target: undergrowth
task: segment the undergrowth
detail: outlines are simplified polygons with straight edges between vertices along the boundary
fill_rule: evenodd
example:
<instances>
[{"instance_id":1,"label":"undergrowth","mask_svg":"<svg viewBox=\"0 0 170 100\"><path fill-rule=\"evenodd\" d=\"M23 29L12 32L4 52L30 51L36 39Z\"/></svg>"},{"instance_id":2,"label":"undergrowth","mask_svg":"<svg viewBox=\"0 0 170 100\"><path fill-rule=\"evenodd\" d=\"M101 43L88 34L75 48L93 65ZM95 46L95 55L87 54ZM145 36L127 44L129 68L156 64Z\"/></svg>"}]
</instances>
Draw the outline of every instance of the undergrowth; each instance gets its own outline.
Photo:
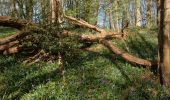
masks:
<instances>
[{"instance_id":1,"label":"undergrowth","mask_svg":"<svg viewBox=\"0 0 170 100\"><path fill-rule=\"evenodd\" d=\"M64 65L64 73L62 74L58 71L59 67L56 63L50 63L52 64L42 62L31 66L27 66L22 63L22 56L20 55L0 56L0 96L1 100L13 99L30 100L61 100L76 100L74 99L83 100L117 100L121 99L132 100L158 100L163 99L167 96L166 91L159 83L156 76L148 69L138 66L130 64L119 57L115 56L115 58L111 57L111 53L100 45L95 44L91 47L93 51L81 51L77 57L71 58L70 57L71 61ZM137 34L132 34L128 40L124 42L114 41L113 42L126 51L143 58L148 59L156 59L157 44L156 40L157 36L156 33L152 33L143 29L142 31L136 30L131 30Z\"/></svg>"}]
</instances>

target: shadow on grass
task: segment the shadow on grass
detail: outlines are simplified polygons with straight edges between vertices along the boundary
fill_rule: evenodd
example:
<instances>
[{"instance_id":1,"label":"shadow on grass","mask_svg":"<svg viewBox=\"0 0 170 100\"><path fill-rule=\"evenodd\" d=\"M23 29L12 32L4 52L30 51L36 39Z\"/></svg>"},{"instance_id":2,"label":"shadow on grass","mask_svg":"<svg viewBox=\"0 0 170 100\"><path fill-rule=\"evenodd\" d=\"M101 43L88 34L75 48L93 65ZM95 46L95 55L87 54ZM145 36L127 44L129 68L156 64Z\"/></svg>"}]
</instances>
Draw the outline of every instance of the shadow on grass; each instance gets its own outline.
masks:
<instances>
[{"instance_id":1,"label":"shadow on grass","mask_svg":"<svg viewBox=\"0 0 170 100\"><path fill-rule=\"evenodd\" d=\"M20 97L27 93L28 93L32 90L37 86L41 84L45 84L51 80L48 79L58 79L58 82L62 76L62 72L61 69L57 68L57 69L47 73L45 73L41 75L41 74L37 76L35 76L29 79L27 79L19 84L19 85L11 89L12 90L11 92L17 91L18 93L12 96L11 98L14 99L20 99Z\"/></svg>"},{"instance_id":2,"label":"shadow on grass","mask_svg":"<svg viewBox=\"0 0 170 100\"><path fill-rule=\"evenodd\" d=\"M0 58L0 72L2 72L7 69L10 70L10 68L11 68L17 64L17 62L15 58L16 57L10 56L12 57L4 56L0 56L1 60Z\"/></svg>"},{"instance_id":3,"label":"shadow on grass","mask_svg":"<svg viewBox=\"0 0 170 100\"><path fill-rule=\"evenodd\" d=\"M77 57L69 58L69 62L65 62L65 68L66 72L69 72L68 78L71 72L72 73L71 71L75 71L74 73L76 77L80 78L80 84L76 87L79 87L71 90L72 86L72 84L69 89L70 89L71 93L80 97L85 97L96 95L93 97L102 96L100 97L104 99L109 95L109 97L114 97L116 95L120 96L123 90L127 89L129 84L126 84L126 82L131 84L131 86L133 82L123 67L124 65L117 62L113 62L114 66L110 65L110 66L114 67L119 70L123 79L125 80L125 83L120 82L121 80L120 81L116 81L112 79L102 76L100 76L104 74L96 75L99 72L96 72L95 68L89 68L95 66L102 70L104 69L102 68L108 65L108 63L104 61L100 63L99 57L101 57L104 59L111 59L110 54L104 54L93 52L89 53L83 54L82 55ZM29 93L33 90L39 85L41 84L45 84L50 81L52 81L48 79L51 79L55 81L61 81L62 76L61 74L61 70L57 69L41 74L41 73L30 78L25 79L27 75L28 74L37 70L39 70L38 67L28 68L23 68L21 64L19 62L17 63L15 57L14 59L10 59L0 63L4 68L8 70L5 75L10 74L12 75L6 77L9 78L8 83L9 81L8 86L6 90L3 90L8 94L6 95L11 95L11 98L18 99L25 94ZM146 58L155 59L155 58L156 50L156 44L154 44L146 40L141 34L138 35L139 39L136 39L132 38L127 42L131 52L135 54L138 54L139 57ZM142 84L139 89L135 90L139 93L142 88ZM122 60L119 62L124 63L126 62ZM2 72L6 71L2 67ZM95 62L95 65L90 64ZM110 94L108 94L108 91L110 91ZM96 94L100 92L100 94ZM89 62L87 63L84 62Z\"/></svg>"},{"instance_id":4,"label":"shadow on grass","mask_svg":"<svg viewBox=\"0 0 170 100\"><path fill-rule=\"evenodd\" d=\"M153 43L157 41L152 42L154 41L151 40L155 38L156 37L147 37L149 39L147 39L146 40L146 36L141 35L140 33L136 33L135 36L128 37L130 38L126 41L128 45L128 48L131 50L128 50L132 53L137 55L142 58L147 59L155 60L157 56L158 47L157 43ZM153 35L149 35L147 36L151 36ZM148 34L143 34L146 35Z\"/></svg>"},{"instance_id":5,"label":"shadow on grass","mask_svg":"<svg viewBox=\"0 0 170 100\"><path fill-rule=\"evenodd\" d=\"M0 88L0 99L1 97L2 99L3 95L8 95L8 99L18 99L23 95L26 93L28 93L33 89L40 84L44 84L48 82L50 78L51 79L60 79L61 75L62 75L61 72L62 72L61 69L57 68L56 69L49 72L43 73L40 72L42 71L39 71L38 75L35 75L30 78L26 78L28 75L29 74L33 73L40 69L40 66L35 66L37 65L31 66L28 68L19 62L15 60L19 58L17 58L9 56L10 57L4 56L3 56L0 62L0 67L1 71L0 76L4 78L5 79L0 79L0 87L2 86L6 86L4 88ZM45 67L44 65L43 67Z\"/></svg>"},{"instance_id":6,"label":"shadow on grass","mask_svg":"<svg viewBox=\"0 0 170 100\"><path fill-rule=\"evenodd\" d=\"M31 66L31 68L28 68L16 61L16 58L12 58L14 59L11 59L1 63L0 64L4 66L1 67L6 67L6 70L4 70L3 74L6 78L7 79L5 83L9 83L5 85L7 85L7 89L3 90L6 94L5 95L10 95L8 96L12 99L20 99L23 95L31 92L36 87L41 84L45 84L50 81L53 80L57 81L61 81L62 75L62 71L61 70L57 68L54 70L44 73L40 73L29 78L26 78L28 74L36 72L38 69L39 71L39 67L35 66ZM97 90L98 86L104 88L108 88L108 89L114 84L113 80L109 79L105 77L96 77L95 74L95 70L92 68L88 68L84 67L85 69L81 68L84 66L84 62L89 62L99 58L100 57L102 57L106 59L110 59L110 57L108 55L96 53L92 52L94 53L88 53L82 57L81 56L76 58L73 62L71 62L64 67L66 71L73 70L77 71L74 73L79 73L80 71L80 74L75 74L78 76L75 76L80 78L80 79L84 76L81 76L81 72L86 74L84 78L82 80L82 84L78 87L85 89L87 84L90 84L95 87L92 88ZM101 64L103 63L98 62L98 65L100 68L106 66L107 64L108 63ZM128 78L128 77L119 66L119 70L122 70L120 71L125 77L125 79ZM122 86L122 84L119 86L119 84L115 85L119 87L123 87ZM4 95L1 91L1 96L3 96ZM88 93L90 91L83 91ZM107 84L111 84L109 85L107 87ZM107 92L107 90L104 91ZM11 65L14 64L16 65ZM10 61L10 65L9 63Z\"/></svg>"}]
</instances>

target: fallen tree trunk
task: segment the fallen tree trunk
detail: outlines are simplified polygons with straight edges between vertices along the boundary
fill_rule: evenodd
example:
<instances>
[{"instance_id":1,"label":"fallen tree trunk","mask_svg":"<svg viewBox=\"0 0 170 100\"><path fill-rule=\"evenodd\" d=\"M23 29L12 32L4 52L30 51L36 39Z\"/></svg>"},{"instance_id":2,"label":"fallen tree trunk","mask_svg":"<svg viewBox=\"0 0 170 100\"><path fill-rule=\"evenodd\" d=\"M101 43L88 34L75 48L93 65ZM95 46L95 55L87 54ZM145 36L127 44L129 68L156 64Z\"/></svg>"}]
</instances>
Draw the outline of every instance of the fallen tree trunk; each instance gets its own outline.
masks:
<instances>
[{"instance_id":1,"label":"fallen tree trunk","mask_svg":"<svg viewBox=\"0 0 170 100\"><path fill-rule=\"evenodd\" d=\"M101 34L95 35L99 37L101 35L102 38L102 36L106 37L103 35L106 35L113 38L123 39L125 34L123 33L109 32L106 31L106 30L98 28L97 26L90 24L87 22L83 20L79 20L73 17L64 15L64 17L69 23L80 26L80 27L84 27L95 31L101 33Z\"/></svg>"},{"instance_id":2,"label":"fallen tree trunk","mask_svg":"<svg viewBox=\"0 0 170 100\"><path fill-rule=\"evenodd\" d=\"M95 42L103 44L106 48L108 48L111 52L116 54L117 55L121 57L125 60L133 64L137 64L139 65L152 67L150 66L156 66L158 63L158 61L151 61L143 59L140 58L132 55L122 50L117 47L111 42L107 41L107 37L108 39L109 35L104 34L106 35L100 36L98 33L96 36L94 35L89 36L91 35L78 35L78 33L74 33L67 31L66 31L63 33L67 36L77 36L80 42Z\"/></svg>"},{"instance_id":3,"label":"fallen tree trunk","mask_svg":"<svg viewBox=\"0 0 170 100\"><path fill-rule=\"evenodd\" d=\"M73 33L68 31L64 31L63 34L60 35L61 37L66 36L77 36L79 40L79 41L84 42L97 42L102 44L107 48L114 53L118 55L127 61L133 63L140 65L146 66L150 66L157 65L157 61L151 61L139 58L135 56L128 54L130 53L125 52L114 45L110 42L109 43L106 39L115 37L119 37L123 36L120 34L120 35L113 32L106 32L106 31L95 26L90 24L89 23L82 20L78 20L75 18L67 16L64 17L70 22L76 25L80 25L79 26L88 28L100 33L101 34L89 35L81 35ZM19 33L3 39L0 39L0 45L2 45L8 43L12 41L14 41L23 36L27 35L28 33L40 31L41 33L42 31L43 33L44 29L39 29L39 27L36 27L28 31L22 31ZM4 54L6 54L17 53L20 49L20 47L13 47L6 50L5 49ZM1 19L0 21L0 25L4 25L6 22L11 24L7 24L6 26L8 26L8 25L15 28L12 24L12 23L16 24L15 23L14 21L10 21L10 19L5 19L2 21ZM21 25L22 28L18 28L18 25L17 27L18 29L22 29L26 25L22 24ZM4 23L2 22L4 21Z\"/></svg>"},{"instance_id":4,"label":"fallen tree trunk","mask_svg":"<svg viewBox=\"0 0 170 100\"><path fill-rule=\"evenodd\" d=\"M100 43L104 45L106 47L112 52L121 57L125 60L133 64L136 64L144 66L151 66L149 67L153 66L156 66L158 63L158 61L151 61L143 59L140 58L132 55L120 49L114 45L112 44L114 43L104 40L100 41Z\"/></svg>"},{"instance_id":5,"label":"fallen tree trunk","mask_svg":"<svg viewBox=\"0 0 170 100\"><path fill-rule=\"evenodd\" d=\"M110 42L106 40L105 40L107 36L106 33L107 32L103 30L96 27L97 26L92 25L87 22L79 20L76 19L76 18L65 16L66 19L72 23L76 25L80 25L79 26L88 28L96 31L97 32L98 32L106 34L102 36L102 34L97 35L94 37L87 35L89 36L78 36L81 38L79 39L83 41L98 42L102 44L106 47L112 52L118 55L124 59L125 60L134 64L134 63L140 65L152 67L150 66L156 66L158 65L158 61L151 61L143 59L140 58L135 56L131 55L128 53L120 49L114 45L112 45L114 44Z\"/></svg>"},{"instance_id":6,"label":"fallen tree trunk","mask_svg":"<svg viewBox=\"0 0 170 100\"><path fill-rule=\"evenodd\" d=\"M15 54L19 52L22 48L22 46L15 46L17 47L12 47L8 49L7 49L2 53L5 55L11 54Z\"/></svg>"},{"instance_id":7,"label":"fallen tree trunk","mask_svg":"<svg viewBox=\"0 0 170 100\"><path fill-rule=\"evenodd\" d=\"M23 37L27 35L29 35L30 31L22 31L20 32L19 32L15 34L5 38L1 38L0 41L0 45L3 45L16 40Z\"/></svg>"},{"instance_id":8,"label":"fallen tree trunk","mask_svg":"<svg viewBox=\"0 0 170 100\"><path fill-rule=\"evenodd\" d=\"M19 42L20 41L16 41L8 43L7 43L3 45L0 46L0 51L3 51L12 47L18 44Z\"/></svg>"},{"instance_id":9,"label":"fallen tree trunk","mask_svg":"<svg viewBox=\"0 0 170 100\"><path fill-rule=\"evenodd\" d=\"M20 30L24 28L26 26L27 22L23 20L13 19L12 17L8 16L0 16L0 26L9 27L15 28Z\"/></svg>"},{"instance_id":10,"label":"fallen tree trunk","mask_svg":"<svg viewBox=\"0 0 170 100\"><path fill-rule=\"evenodd\" d=\"M64 15L64 18L68 20L70 23L81 26L81 27L85 27L91 29L100 33L104 32L104 30L100 29L99 28L95 26L90 24L87 22L83 20L77 20L76 18Z\"/></svg>"},{"instance_id":11,"label":"fallen tree trunk","mask_svg":"<svg viewBox=\"0 0 170 100\"><path fill-rule=\"evenodd\" d=\"M80 40L78 41L85 42L99 42L100 40L107 39L117 38L121 38L120 34L116 34L115 32L115 34L111 33L105 34L96 34L92 35L94 34L85 35L81 35L77 33L65 30L61 33L63 34L59 34L60 36L58 37L68 37L73 36L78 38Z\"/></svg>"}]
</instances>

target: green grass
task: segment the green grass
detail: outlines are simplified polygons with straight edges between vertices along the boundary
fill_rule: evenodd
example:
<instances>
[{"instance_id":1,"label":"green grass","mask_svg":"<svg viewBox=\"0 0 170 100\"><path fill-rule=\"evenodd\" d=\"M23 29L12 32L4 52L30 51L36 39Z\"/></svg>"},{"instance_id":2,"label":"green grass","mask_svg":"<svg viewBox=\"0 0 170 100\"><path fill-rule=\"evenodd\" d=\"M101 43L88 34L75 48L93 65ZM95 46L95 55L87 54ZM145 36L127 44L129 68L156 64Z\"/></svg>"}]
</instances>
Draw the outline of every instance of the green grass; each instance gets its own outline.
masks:
<instances>
[{"instance_id":1,"label":"green grass","mask_svg":"<svg viewBox=\"0 0 170 100\"><path fill-rule=\"evenodd\" d=\"M116 57L115 62L111 61L111 55L109 51L105 49L98 49L96 53L85 51L80 53L78 57L72 58L73 60L65 66L65 72L62 76L58 71L58 64L48 64L44 63L38 64L31 66L25 66L22 62L22 56L18 55L4 56L0 55L0 96L1 100L13 99L30 100L61 100L117 100L121 99L132 100L158 100L163 99L167 95L165 89L153 79L156 77L153 74L149 69L145 69L139 66L132 65L118 57ZM137 34L133 39L132 37L127 41L127 45L129 49L129 52L143 58L155 59L155 53L148 53L157 48L156 35L144 31L144 32ZM126 50L123 42L116 42L122 49ZM153 47L151 50L145 43L147 41ZM95 48L99 45L95 45L91 48ZM148 38L152 36L152 39ZM142 55L146 53L150 54ZM140 35L143 37L142 39ZM155 39L155 41L151 40Z\"/></svg>"},{"instance_id":2,"label":"green grass","mask_svg":"<svg viewBox=\"0 0 170 100\"><path fill-rule=\"evenodd\" d=\"M14 34L19 30L12 28L4 27L0 27L0 38L3 38Z\"/></svg>"}]
</instances>

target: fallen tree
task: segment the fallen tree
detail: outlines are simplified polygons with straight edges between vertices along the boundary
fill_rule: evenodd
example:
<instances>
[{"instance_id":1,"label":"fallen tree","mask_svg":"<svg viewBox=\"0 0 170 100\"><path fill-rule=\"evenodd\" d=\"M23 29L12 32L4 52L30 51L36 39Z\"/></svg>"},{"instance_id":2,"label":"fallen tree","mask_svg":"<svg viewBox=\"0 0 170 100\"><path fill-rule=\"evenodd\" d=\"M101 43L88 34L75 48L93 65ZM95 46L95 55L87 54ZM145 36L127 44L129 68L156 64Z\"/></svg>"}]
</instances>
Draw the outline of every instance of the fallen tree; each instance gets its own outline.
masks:
<instances>
[{"instance_id":1,"label":"fallen tree","mask_svg":"<svg viewBox=\"0 0 170 100\"><path fill-rule=\"evenodd\" d=\"M99 42L104 45L106 47L112 52L121 57L125 60L133 64L136 64L144 66L153 66L153 67L157 66L158 62L159 61L151 61L139 58L128 53L122 50L117 47L111 42L106 40L103 40Z\"/></svg>"},{"instance_id":2,"label":"fallen tree","mask_svg":"<svg viewBox=\"0 0 170 100\"><path fill-rule=\"evenodd\" d=\"M26 31L25 30L21 31L15 34L8 37L2 38L0 40L0 45L2 45L6 44L10 42L12 42L20 38L22 38L26 36L27 35L29 35L30 31Z\"/></svg>"},{"instance_id":3,"label":"fallen tree","mask_svg":"<svg viewBox=\"0 0 170 100\"><path fill-rule=\"evenodd\" d=\"M7 43L3 45L0 46L0 51L3 51L12 47L18 44L20 42L18 41L12 41L14 42Z\"/></svg>"},{"instance_id":4,"label":"fallen tree","mask_svg":"<svg viewBox=\"0 0 170 100\"><path fill-rule=\"evenodd\" d=\"M97 32L97 34L91 35L79 35L79 34L64 30L61 34L57 34L56 36L63 37L73 36L78 38L79 41L84 42L95 42L100 43L102 44L112 52L121 57L125 60L131 63L134 63L139 65L148 66L152 66L157 65L157 61L151 61L139 58L130 54L126 52L125 52L117 47L111 42L107 41L107 39L118 38L123 38L122 33L108 32L95 26L88 23L83 20L78 20L75 18L67 16L64 16L64 17L67 21L67 22L71 23L75 25L80 25L78 26L83 27L91 29ZM43 29L37 25L32 24L34 23L29 24L29 22L25 21L20 21L19 19L16 21L15 21L9 17L5 17L4 20L1 16L0 22L0 26L6 26L16 28L22 31L14 35L1 39L0 40L0 47L3 48L9 44L11 45L13 44L12 42L17 40L20 38L24 37L29 34L31 33L38 32L46 32L46 29ZM3 50L4 52L4 54L16 53L23 47L21 46L14 47L10 46L12 47ZM31 29L30 27L31 25ZM8 24L5 24L6 23Z\"/></svg>"},{"instance_id":5,"label":"fallen tree","mask_svg":"<svg viewBox=\"0 0 170 100\"><path fill-rule=\"evenodd\" d=\"M21 30L25 27L26 27L26 26L28 23L28 21L23 20L19 19L15 19L9 16L0 16L0 26L10 27L15 28Z\"/></svg>"},{"instance_id":6,"label":"fallen tree","mask_svg":"<svg viewBox=\"0 0 170 100\"><path fill-rule=\"evenodd\" d=\"M133 64L136 64L144 66L154 66L154 67L159 63L156 61L151 61L143 59L140 58L132 55L120 49L111 42L106 39L111 35L106 35L102 36L102 34L100 37L100 34L96 34L96 36L92 35L91 36L89 35L78 35L79 41L82 42L95 42L103 44L105 47L109 49L112 53L116 54L116 55L121 57L127 61ZM79 33L73 33L68 31L64 31L64 34L67 34L67 36L75 36Z\"/></svg>"}]
</instances>

